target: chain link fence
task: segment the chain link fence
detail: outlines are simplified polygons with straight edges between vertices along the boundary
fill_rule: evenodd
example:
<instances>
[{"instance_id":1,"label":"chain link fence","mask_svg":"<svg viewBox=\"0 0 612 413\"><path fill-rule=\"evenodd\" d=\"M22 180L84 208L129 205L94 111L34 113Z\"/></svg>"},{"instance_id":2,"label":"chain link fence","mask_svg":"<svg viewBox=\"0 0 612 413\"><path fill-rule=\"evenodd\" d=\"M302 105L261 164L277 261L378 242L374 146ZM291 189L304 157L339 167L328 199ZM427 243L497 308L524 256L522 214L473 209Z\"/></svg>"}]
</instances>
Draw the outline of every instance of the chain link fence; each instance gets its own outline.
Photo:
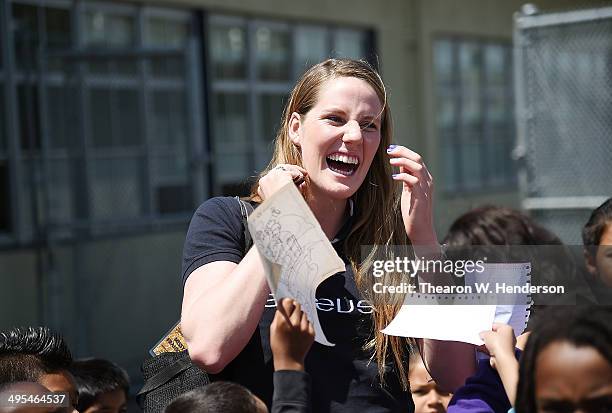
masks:
<instances>
[{"instance_id":1,"label":"chain link fence","mask_svg":"<svg viewBox=\"0 0 612 413\"><path fill-rule=\"evenodd\" d=\"M557 233L568 243L580 243L580 230L588 218L590 211L612 194L612 7L541 15L534 8L523 7L523 14L517 14L515 21L515 70L519 142L518 155L522 156L521 181L524 208L530 210L539 221Z\"/></svg>"}]
</instances>

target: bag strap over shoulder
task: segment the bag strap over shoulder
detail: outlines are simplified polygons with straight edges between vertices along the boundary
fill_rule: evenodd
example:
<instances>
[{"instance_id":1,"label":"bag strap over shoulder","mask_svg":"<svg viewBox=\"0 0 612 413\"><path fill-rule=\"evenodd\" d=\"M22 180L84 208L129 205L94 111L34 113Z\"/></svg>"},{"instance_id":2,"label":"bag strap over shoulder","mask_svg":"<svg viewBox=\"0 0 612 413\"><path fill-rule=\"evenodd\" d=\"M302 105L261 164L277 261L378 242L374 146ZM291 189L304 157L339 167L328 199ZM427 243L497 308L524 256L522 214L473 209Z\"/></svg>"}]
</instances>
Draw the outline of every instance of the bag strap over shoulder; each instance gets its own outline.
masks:
<instances>
[{"instance_id":1,"label":"bag strap over shoulder","mask_svg":"<svg viewBox=\"0 0 612 413\"><path fill-rule=\"evenodd\" d=\"M239 197L235 195L235 199L236 199L240 205L242 220L243 229L245 242L245 248L244 253L246 254L252 245L252 238L247 224L248 216L253 212L254 208L250 203L243 200Z\"/></svg>"}]
</instances>

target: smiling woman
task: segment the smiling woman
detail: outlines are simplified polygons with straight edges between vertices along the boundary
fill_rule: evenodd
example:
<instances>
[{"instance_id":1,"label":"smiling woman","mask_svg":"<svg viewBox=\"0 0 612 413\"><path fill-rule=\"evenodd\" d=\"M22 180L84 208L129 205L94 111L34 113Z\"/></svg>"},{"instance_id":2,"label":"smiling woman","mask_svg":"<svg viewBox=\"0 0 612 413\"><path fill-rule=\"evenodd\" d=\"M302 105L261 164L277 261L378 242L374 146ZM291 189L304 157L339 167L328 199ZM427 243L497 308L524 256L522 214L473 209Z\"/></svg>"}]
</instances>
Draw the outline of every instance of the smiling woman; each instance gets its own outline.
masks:
<instances>
[{"instance_id":1,"label":"smiling woman","mask_svg":"<svg viewBox=\"0 0 612 413\"><path fill-rule=\"evenodd\" d=\"M318 200L329 198L335 199L341 204L346 203L346 199L353 195L362 184L380 145L381 137L379 128L382 103L375 91L365 80L353 77L340 77L327 80L321 85L316 104L307 113L301 114L293 111L289 120L288 133L292 143L301 151L302 165L308 172L309 182L309 197L310 205Z\"/></svg>"},{"instance_id":2,"label":"smiling woman","mask_svg":"<svg viewBox=\"0 0 612 413\"><path fill-rule=\"evenodd\" d=\"M276 138L274 156L251 191L250 201L255 207L291 180L297 185L324 232L346 264L345 270L326 279L316 290L317 299L338 302L337 310L317 304L319 320L326 336L336 346L330 347L314 343L305 360L305 369L312 377L312 412L363 411L392 412L414 411L407 381L407 357L410 346L406 338L387 336L381 333L400 308L403 296L399 294L374 294L372 284L400 285L403 275L391 271L376 280L368 274L377 253L386 251L392 245L412 245L439 252L432 216L432 178L420 156L407 148L392 144L391 120L385 87L378 73L365 61L329 59L310 68L294 87L284 111ZM184 293L181 325L187 339L190 355L195 362L224 379L241 383L269 404L272 390L272 365L268 331L274 314L274 300L266 283L263 265L255 248L244 254L245 242L239 206L232 198L214 198L201 205L191 222L185 245L183 267ZM364 312L345 303L365 301L374 311ZM375 246L370 254L362 258L363 245ZM461 359L461 355L453 354L453 360ZM426 352L435 347L425 345Z\"/></svg>"}]
</instances>

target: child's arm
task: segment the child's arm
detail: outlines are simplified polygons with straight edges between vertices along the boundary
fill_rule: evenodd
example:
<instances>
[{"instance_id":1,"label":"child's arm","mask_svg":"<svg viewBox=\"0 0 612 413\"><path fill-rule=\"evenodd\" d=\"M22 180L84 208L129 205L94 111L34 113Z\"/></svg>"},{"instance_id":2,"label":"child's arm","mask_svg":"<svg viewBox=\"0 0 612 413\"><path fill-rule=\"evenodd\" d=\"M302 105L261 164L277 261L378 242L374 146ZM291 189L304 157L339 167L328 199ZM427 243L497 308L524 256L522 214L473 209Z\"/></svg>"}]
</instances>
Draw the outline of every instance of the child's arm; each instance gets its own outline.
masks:
<instances>
[{"instance_id":1,"label":"child's arm","mask_svg":"<svg viewBox=\"0 0 612 413\"><path fill-rule=\"evenodd\" d=\"M300 304L293 300L287 299L283 299L279 304L280 308L276 312L275 316L270 328L271 336L271 347L273 355L275 371L282 370L304 370L304 359L314 340L314 328L307 318L306 314L302 312Z\"/></svg>"},{"instance_id":2,"label":"child's arm","mask_svg":"<svg viewBox=\"0 0 612 413\"><path fill-rule=\"evenodd\" d=\"M515 347L516 341L512 327L508 325L495 323L492 327L492 331L488 331L480 333L480 337L482 338L489 353L491 366L496 369L502 381L505 391L512 406L514 406L516 395L516 391L518 380L519 365L515 355Z\"/></svg>"},{"instance_id":3,"label":"child's arm","mask_svg":"<svg viewBox=\"0 0 612 413\"><path fill-rule=\"evenodd\" d=\"M274 376L274 391L272 409L272 413L310 412L310 377L304 370L304 359L314 340L314 330L305 313L301 311L300 304L290 299L283 299L280 303L270 328L271 340L271 346L275 371Z\"/></svg>"}]
</instances>

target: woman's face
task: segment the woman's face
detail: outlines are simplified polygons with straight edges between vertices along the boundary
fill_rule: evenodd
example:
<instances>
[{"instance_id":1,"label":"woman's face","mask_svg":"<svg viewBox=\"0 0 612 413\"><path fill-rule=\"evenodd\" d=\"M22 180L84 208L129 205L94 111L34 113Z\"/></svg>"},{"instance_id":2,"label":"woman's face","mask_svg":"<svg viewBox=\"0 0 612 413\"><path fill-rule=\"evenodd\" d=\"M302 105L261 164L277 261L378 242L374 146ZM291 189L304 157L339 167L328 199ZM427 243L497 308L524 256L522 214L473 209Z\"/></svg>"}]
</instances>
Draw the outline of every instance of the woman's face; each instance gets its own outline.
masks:
<instances>
[{"instance_id":1,"label":"woman's face","mask_svg":"<svg viewBox=\"0 0 612 413\"><path fill-rule=\"evenodd\" d=\"M552 343L545 347L537 357L535 371L535 394L537 411L541 413L573 412L578 411L590 413L610 411L612 404L612 365L594 348L590 346L583 346L577 347L566 341Z\"/></svg>"},{"instance_id":2,"label":"woman's face","mask_svg":"<svg viewBox=\"0 0 612 413\"><path fill-rule=\"evenodd\" d=\"M381 140L381 118L382 105L375 91L366 81L351 77L339 77L324 82L320 87L318 101L306 115L293 113L289 125L289 132L292 140L301 150L303 167L308 171L310 193L314 196L322 195L338 199L347 199L355 193L364 180Z\"/></svg>"}]
</instances>

